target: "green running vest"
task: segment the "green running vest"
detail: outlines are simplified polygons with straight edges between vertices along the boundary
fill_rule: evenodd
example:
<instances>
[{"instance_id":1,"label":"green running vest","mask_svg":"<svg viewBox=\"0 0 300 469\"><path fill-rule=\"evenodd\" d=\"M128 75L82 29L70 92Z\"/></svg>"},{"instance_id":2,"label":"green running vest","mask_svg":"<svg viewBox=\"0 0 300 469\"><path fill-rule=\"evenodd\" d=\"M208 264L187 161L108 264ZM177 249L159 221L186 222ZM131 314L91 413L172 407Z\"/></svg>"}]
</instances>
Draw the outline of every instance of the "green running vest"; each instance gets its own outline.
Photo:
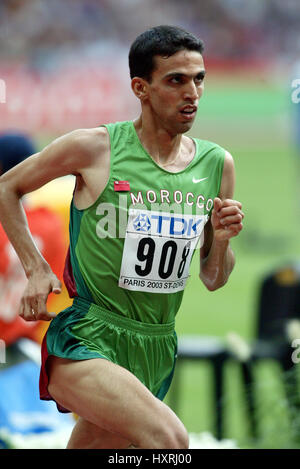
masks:
<instances>
[{"instance_id":1,"label":"green running vest","mask_svg":"<svg viewBox=\"0 0 300 469\"><path fill-rule=\"evenodd\" d=\"M70 214L70 247L65 269L64 278L70 297L79 296L119 315L146 323L161 324L172 322L181 304L184 288L189 276L189 266L194 253L203 241L203 230L213 206L213 199L219 194L225 155L225 150L216 144L203 140L193 139L196 146L195 156L186 168L176 173L172 173L158 166L143 147L137 135L132 120L105 125L110 135L111 152L110 175L105 188L93 205L86 209L78 210L72 200Z\"/></svg>"}]
</instances>

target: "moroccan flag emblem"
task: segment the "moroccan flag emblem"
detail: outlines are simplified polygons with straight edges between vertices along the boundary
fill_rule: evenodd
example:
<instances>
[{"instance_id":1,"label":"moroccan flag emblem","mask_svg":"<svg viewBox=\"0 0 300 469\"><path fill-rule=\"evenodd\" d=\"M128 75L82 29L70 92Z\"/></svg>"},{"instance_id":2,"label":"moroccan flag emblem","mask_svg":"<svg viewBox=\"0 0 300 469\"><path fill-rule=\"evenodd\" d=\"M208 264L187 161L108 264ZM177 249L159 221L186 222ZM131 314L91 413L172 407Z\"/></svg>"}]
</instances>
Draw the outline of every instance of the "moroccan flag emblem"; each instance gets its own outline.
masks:
<instances>
[{"instance_id":1,"label":"moroccan flag emblem","mask_svg":"<svg viewBox=\"0 0 300 469\"><path fill-rule=\"evenodd\" d=\"M130 186L129 181L114 181L114 191L130 191Z\"/></svg>"}]
</instances>

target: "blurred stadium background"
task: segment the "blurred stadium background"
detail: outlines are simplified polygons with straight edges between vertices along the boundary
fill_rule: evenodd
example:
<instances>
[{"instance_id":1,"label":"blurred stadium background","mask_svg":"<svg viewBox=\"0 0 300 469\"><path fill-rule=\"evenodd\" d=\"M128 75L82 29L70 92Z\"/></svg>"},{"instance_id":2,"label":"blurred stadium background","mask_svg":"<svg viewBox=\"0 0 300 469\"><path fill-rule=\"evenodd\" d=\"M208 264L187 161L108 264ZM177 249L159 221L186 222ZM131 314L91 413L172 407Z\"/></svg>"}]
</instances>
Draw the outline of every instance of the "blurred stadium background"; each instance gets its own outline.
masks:
<instances>
[{"instance_id":1,"label":"blurred stadium background","mask_svg":"<svg viewBox=\"0 0 300 469\"><path fill-rule=\"evenodd\" d=\"M232 331L248 342L255 338L257 290L263 276L277 266L300 257L299 231L300 197L299 187L300 171L300 150L296 143L296 104L292 102L292 81L300 76L295 70L300 56L300 3L296 0L191 0L184 2L177 0L63 0L3 0L0 4L0 78L5 87L5 101L0 103L0 131L21 130L32 135L40 148L67 131L81 127L93 127L102 123L135 118L140 109L130 90L127 56L130 44L139 33L151 26L162 24L174 24L184 27L202 38L205 43L206 84L196 123L191 134L196 137L215 141L230 151L235 159L237 178L235 197L243 203L245 221L243 233L231 242L238 261L228 284L222 289L213 293L207 292L198 280L198 259L194 258L191 278L177 319L177 333L216 336L225 340ZM224 437L234 440L239 447L266 447L275 448L300 447L300 417L289 420L278 364L267 360L256 370L256 390L258 394L260 437L254 442L250 437L240 373L236 363L230 362L226 365L225 388L223 407L225 418ZM212 382L209 363L190 362L185 365L178 412L190 433L213 432ZM45 204L53 208L63 217L67 238L68 206L73 190L73 177L51 183L29 197L33 205ZM64 292L55 305L57 312L70 303ZM0 388L0 400L6 399Z\"/></svg>"}]
</instances>

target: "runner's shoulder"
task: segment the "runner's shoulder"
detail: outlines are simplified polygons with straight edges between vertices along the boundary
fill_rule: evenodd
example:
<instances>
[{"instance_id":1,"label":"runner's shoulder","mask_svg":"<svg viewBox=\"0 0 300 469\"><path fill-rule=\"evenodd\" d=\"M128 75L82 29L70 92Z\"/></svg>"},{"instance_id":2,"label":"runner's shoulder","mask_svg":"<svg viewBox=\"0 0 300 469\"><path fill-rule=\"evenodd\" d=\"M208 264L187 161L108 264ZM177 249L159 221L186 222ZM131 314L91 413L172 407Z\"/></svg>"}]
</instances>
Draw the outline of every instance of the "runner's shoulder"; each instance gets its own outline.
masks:
<instances>
[{"instance_id":1,"label":"runner's shoulder","mask_svg":"<svg viewBox=\"0 0 300 469\"><path fill-rule=\"evenodd\" d=\"M48 148L56 153L58 158L63 154L65 158L60 162L65 166L74 166L78 169L92 165L95 161L100 159L106 155L109 149L109 137L106 128L102 127L100 128L82 128L74 130L60 137L50 144Z\"/></svg>"},{"instance_id":2,"label":"runner's shoulder","mask_svg":"<svg viewBox=\"0 0 300 469\"><path fill-rule=\"evenodd\" d=\"M109 145L109 138L107 129L104 127L99 127L95 128L87 128L77 129L65 135L66 143L73 147L76 147L78 151L81 151L85 153L92 153L96 152L98 155L101 150L103 151L107 149Z\"/></svg>"}]
</instances>

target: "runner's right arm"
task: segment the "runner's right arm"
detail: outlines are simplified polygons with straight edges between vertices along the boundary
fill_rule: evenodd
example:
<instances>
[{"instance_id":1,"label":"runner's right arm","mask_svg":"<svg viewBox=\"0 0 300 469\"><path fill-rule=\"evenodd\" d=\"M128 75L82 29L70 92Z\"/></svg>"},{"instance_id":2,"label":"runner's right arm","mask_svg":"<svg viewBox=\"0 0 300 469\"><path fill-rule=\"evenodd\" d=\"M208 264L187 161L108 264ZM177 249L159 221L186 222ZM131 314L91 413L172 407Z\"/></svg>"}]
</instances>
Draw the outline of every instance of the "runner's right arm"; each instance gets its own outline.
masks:
<instances>
[{"instance_id":1,"label":"runner's right arm","mask_svg":"<svg viewBox=\"0 0 300 469\"><path fill-rule=\"evenodd\" d=\"M28 283L21 302L19 313L25 320L50 320L55 314L47 312L46 303L49 292L60 293L61 284L36 246L30 232L24 210L20 199L24 195L38 189L52 180L69 174L80 175L81 171L93 164L93 159L99 150L95 151L92 130L79 129L57 139L46 147L39 153L33 155L0 177L0 221L22 264L28 279Z\"/></svg>"}]
</instances>

